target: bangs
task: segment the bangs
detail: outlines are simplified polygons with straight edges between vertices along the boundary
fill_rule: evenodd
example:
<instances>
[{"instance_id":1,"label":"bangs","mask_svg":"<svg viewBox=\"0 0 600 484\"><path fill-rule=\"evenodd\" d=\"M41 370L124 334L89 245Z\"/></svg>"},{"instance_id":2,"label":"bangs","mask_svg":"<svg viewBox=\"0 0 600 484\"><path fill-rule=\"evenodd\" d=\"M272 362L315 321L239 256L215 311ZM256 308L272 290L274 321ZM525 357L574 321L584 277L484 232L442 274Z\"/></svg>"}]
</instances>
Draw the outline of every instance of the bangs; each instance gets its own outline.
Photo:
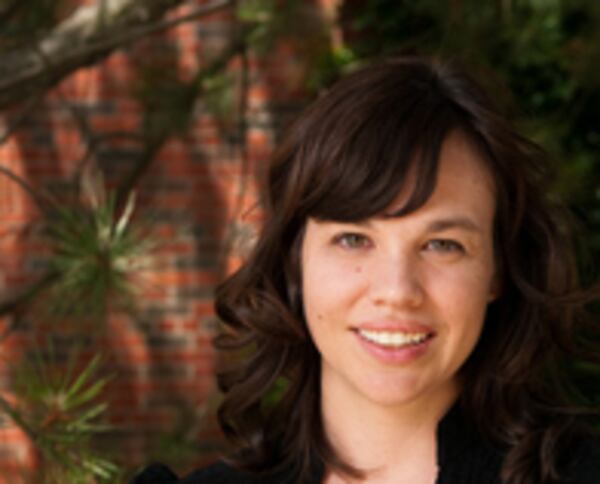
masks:
<instances>
[{"instance_id":1,"label":"bangs","mask_svg":"<svg viewBox=\"0 0 600 484\"><path fill-rule=\"evenodd\" d=\"M349 222L358 221L382 214L396 199L402 190L409 188L405 203L393 215L400 216L416 210L426 202L435 188L441 147L449 132L463 124L457 107L429 85L416 90L407 90L397 86L380 86L380 92L369 93L367 102L348 103L347 99L331 105L324 116L310 126L308 139L313 140L300 156L310 158L303 161L309 166L304 191L302 212L307 216L319 219ZM360 93L345 93L340 94L354 95L360 100Z\"/></svg>"}]
</instances>

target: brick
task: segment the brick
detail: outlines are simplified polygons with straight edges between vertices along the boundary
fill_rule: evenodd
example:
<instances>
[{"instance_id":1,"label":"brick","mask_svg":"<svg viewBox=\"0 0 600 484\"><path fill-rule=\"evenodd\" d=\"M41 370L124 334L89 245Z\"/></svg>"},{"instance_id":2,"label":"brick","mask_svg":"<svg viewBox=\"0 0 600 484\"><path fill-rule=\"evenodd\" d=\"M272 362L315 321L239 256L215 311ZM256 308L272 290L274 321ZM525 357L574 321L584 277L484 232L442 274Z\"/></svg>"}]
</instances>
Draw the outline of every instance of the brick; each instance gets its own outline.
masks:
<instances>
[{"instance_id":1,"label":"brick","mask_svg":"<svg viewBox=\"0 0 600 484\"><path fill-rule=\"evenodd\" d=\"M245 139L236 125L217 120L201 100L195 104L189 130L166 141L138 186L136 217L161 244L154 254L153 267L136 273L135 283L140 288L140 313L134 318L115 313L103 334L96 334L92 327L74 333L80 321L50 322L30 318L0 346L3 361L16 360L44 341L53 340L59 357L65 357L76 344L82 347L82 359L100 348L108 356L103 370L116 374L106 391L112 422L120 426L117 434L102 437L108 448L124 449L132 466L144 461L153 441L173 427L175 403L193 409L205 404L214 390L214 350L210 341L217 325L212 302L215 284L240 265L261 220L256 186L254 174L262 172L275 142L307 98L296 87L288 88L288 79L298 64L298 55L289 44L261 58L249 54L251 87ZM143 108L133 95L142 65L161 62L162 67L172 69L180 79L188 79L198 67L214 58L228 41L231 30L231 12L224 11L135 43L111 55L99 63L79 70L56 86L12 139L0 146L0 165L9 166L37 186L64 198L77 195L69 179L77 172L86 145L70 111L61 104L65 98L84 115L95 132L103 136L118 131L131 132L134 136L106 137L93 155L112 187L130 173L143 151L143 142L135 137L141 128ZM29 221L38 220L41 214L21 190L0 174L0 291L5 295L21 289L36 279L47 266L48 251L39 230L26 234L24 228ZM0 476L17 453L23 456L24 466L35 467L26 444L17 437L8 441L0 440L7 453L0 448ZM8 384L10 370L5 363L0 369L0 384ZM241 166L241 142L247 143L248 166ZM202 445L212 452L219 446L202 434ZM240 59L234 59L230 66L232 74L239 75ZM243 236L231 240L232 224ZM224 253L223 243L231 243L231 253ZM181 6L174 14L184 13L189 6ZM1 331L7 320L0 320Z\"/></svg>"}]
</instances>

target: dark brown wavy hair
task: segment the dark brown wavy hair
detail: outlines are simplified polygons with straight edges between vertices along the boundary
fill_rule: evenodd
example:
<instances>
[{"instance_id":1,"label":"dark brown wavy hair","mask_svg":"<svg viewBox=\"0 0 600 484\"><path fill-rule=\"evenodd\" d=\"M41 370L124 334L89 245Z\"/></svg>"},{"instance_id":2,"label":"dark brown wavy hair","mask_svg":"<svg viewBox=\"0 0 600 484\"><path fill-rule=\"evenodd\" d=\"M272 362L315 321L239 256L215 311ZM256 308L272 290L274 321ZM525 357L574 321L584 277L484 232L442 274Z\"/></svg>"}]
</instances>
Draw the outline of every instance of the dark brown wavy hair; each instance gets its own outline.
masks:
<instances>
[{"instance_id":1,"label":"dark brown wavy hair","mask_svg":"<svg viewBox=\"0 0 600 484\"><path fill-rule=\"evenodd\" d=\"M239 466L257 472L293 471L301 483L316 469L333 468L353 476L362 475L335 452L323 431L320 410L320 357L310 337L303 314L299 253L307 218L357 222L382 213L397 196L411 168L418 173L411 194L398 216L422 207L434 189L441 145L452 130L460 130L475 144L495 181L497 194L495 222L495 250L502 283L501 295L490 305L481 338L461 372L466 384L459 399L465 414L495 443L507 449L501 477L503 483L558 483L561 455L573 437L577 412L570 404L564 370L565 356L576 353L574 335L590 295L579 289L567 213L547 200L549 177L547 156L540 147L518 134L485 91L455 63L416 57L402 57L367 66L341 80L306 111L287 133L269 166L264 190L265 222L253 251L243 266L217 289L216 310L224 325L215 342L223 354L218 383L225 396L217 417L224 432L238 450L232 459Z\"/></svg>"}]
</instances>

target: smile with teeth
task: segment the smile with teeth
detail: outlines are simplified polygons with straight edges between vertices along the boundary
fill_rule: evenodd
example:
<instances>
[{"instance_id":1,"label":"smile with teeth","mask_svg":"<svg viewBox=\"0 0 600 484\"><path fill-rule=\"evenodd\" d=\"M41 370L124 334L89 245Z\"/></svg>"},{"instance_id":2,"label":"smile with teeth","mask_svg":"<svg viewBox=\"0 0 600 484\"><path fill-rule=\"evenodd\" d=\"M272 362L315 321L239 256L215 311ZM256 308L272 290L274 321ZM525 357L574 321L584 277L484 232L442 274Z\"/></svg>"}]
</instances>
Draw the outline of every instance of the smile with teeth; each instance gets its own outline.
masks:
<instances>
[{"instance_id":1,"label":"smile with teeth","mask_svg":"<svg viewBox=\"0 0 600 484\"><path fill-rule=\"evenodd\" d=\"M398 348L421 343L429 337L429 333L408 333L397 331L384 331L374 330L358 329L357 331L360 336L369 341L377 344L381 346Z\"/></svg>"}]
</instances>

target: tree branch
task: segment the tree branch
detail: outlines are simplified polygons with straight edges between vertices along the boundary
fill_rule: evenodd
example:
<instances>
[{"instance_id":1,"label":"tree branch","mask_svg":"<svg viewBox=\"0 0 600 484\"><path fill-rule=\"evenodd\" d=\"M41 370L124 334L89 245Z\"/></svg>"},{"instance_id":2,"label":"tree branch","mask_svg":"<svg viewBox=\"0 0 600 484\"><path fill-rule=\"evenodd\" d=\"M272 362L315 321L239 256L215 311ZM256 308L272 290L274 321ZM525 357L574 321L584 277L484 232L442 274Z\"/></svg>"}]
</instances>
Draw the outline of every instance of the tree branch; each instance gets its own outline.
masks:
<instances>
[{"instance_id":1,"label":"tree branch","mask_svg":"<svg viewBox=\"0 0 600 484\"><path fill-rule=\"evenodd\" d=\"M10 416L10 417L24 432L33 442L36 442L38 438L37 432L23 419L18 411L4 398L0 395L0 411Z\"/></svg>"},{"instance_id":2,"label":"tree branch","mask_svg":"<svg viewBox=\"0 0 600 484\"><path fill-rule=\"evenodd\" d=\"M160 149L172 133L167 126L166 127L152 139L148 141L142 153L138 159L133 169L118 186L117 191L117 206L121 206L125 201L139 180L148 170L154 160L156 152ZM202 91L202 79L211 76L224 69L228 62L235 56L242 52L245 47L245 34L243 33L236 36L230 43L228 47L223 50L217 58L212 61L209 65L198 70L191 81L186 87L187 90L186 95L191 105Z\"/></svg>"},{"instance_id":3,"label":"tree branch","mask_svg":"<svg viewBox=\"0 0 600 484\"><path fill-rule=\"evenodd\" d=\"M32 199L43 213L47 212L46 204L49 202L53 204L55 202L47 196L45 198L40 196L34 189L26 180L19 176L11 170L4 166L0 165L0 173L8 177L22 188L26 193L30 195Z\"/></svg>"},{"instance_id":4,"label":"tree branch","mask_svg":"<svg viewBox=\"0 0 600 484\"><path fill-rule=\"evenodd\" d=\"M26 100L25 104L12 120L9 122L4 131L0 136L0 145L4 144L28 117L37 106L43 94L40 90L35 93Z\"/></svg>"},{"instance_id":5,"label":"tree branch","mask_svg":"<svg viewBox=\"0 0 600 484\"><path fill-rule=\"evenodd\" d=\"M58 274L54 272L48 272L37 281L26 288L11 299L0 302L0 316L13 315L13 319L8 327L4 328L0 334L0 343L4 341L18 326L21 320L18 317L22 309L29 304L31 300L48 288L58 279Z\"/></svg>"},{"instance_id":6,"label":"tree branch","mask_svg":"<svg viewBox=\"0 0 600 484\"><path fill-rule=\"evenodd\" d=\"M22 101L38 90L50 87L78 68L90 64L107 55L116 49L147 35L168 29L181 23L231 7L232 0L215 0L175 19L160 20L169 10L181 4L184 0L106 0L96 4L79 7L75 12L52 31L38 41L35 48L29 47L5 53L0 56L0 108Z\"/></svg>"}]
</instances>

